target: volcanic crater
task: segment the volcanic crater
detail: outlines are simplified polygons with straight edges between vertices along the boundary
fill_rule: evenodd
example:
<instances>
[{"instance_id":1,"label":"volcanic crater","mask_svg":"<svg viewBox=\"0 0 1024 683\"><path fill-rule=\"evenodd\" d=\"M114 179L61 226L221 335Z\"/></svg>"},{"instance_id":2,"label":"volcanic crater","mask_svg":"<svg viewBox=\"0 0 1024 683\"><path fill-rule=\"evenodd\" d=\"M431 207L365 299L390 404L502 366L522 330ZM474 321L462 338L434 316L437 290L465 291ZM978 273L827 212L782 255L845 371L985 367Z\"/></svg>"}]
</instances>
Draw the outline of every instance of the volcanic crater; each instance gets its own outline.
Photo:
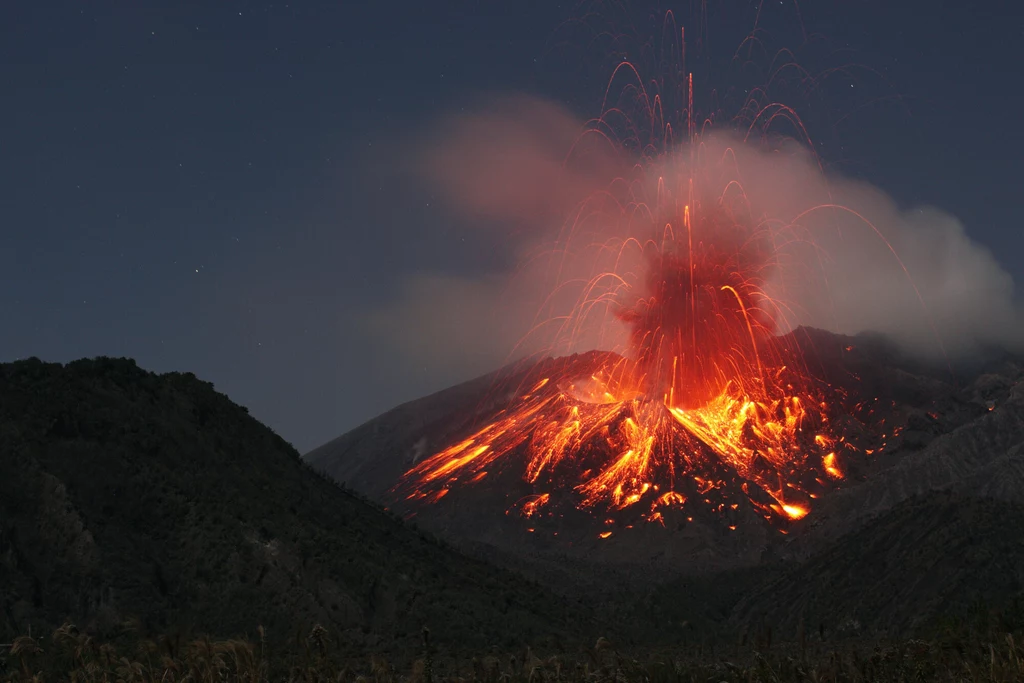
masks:
<instances>
[{"instance_id":1,"label":"volcanic crater","mask_svg":"<svg viewBox=\"0 0 1024 683\"><path fill-rule=\"evenodd\" d=\"M780 556L808 555L823 543L917 493L954 486L989 488L1005 476L994 461L1019 458L1024 431L1019 418L1024 363L1000 353L966 368L914 361L882 338L870 335L846 336L800 327L782 341L803 356L819 394L834 402L828 422L828 441L806 458L774 470L757 453L745 470L684 428L662 401L643 394L605 400L583 391L602 383L600 371L622 361L615 353L595 352L512 364L498 371L396 408L307 454L309 464L464 549L494 557L541 577L569 579L578 566L651 580L749 566ZM541 410L516 418L518 407L534 401L569 411L606 411L599 427L575 442L574 450L538 477L537 462L553 430L564 429L564 421L541 416ZM641 468L615 467L637 456L624 441L644 411L659 411L668 431ZM978 441L991 422L1007 422L1008 433L993 452ZM955 474L948 474L950 448L967 449ZM814 445L821 423L797 432L801 442ZM787 510L778 500L789 492L802 503ZM467 466L493 448L495 452L477 468ZM500 445L501 433L514 433L510 444ZM517 433L515 419L532 419ZM1010 486L1012 498L1024 488Z\"/></svg>"}]
</instances>

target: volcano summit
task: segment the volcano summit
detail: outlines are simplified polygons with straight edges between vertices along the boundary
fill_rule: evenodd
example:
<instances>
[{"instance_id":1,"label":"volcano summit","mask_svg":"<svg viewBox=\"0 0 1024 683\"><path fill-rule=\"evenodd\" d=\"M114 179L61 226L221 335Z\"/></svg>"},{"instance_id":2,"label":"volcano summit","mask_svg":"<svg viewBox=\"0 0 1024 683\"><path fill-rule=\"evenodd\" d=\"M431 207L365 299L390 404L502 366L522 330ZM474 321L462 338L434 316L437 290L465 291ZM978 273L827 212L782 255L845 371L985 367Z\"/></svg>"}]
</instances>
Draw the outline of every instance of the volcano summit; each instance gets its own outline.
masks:
<instances>
[{"instance_id":1,"label":"volcano summit","mask_svg":"<svg viewBox=\"0 0 1024 683\"><path fill-rule=\"evenodd\" d=\"M975 368L956 368L961 381L951 381L948 369L929 369L908 359L876 336L847 337L800 327L783 342L804 354L822 389L839 400L842 412L830 419L828 441L821 437L821 423L799 422L792 432L796 441L819 451L777 470L756 451L745 469L676 417L678 411L641 394L616 400L597 393L604 376L593 368L616 367L621 357L596 352L508 368L396 408L306 455L311 465L461 546L499 555L523 568L575 560L648 573L651 577L702 572L752 565L781 554L812 553L820 540L830 540L914 494L953 487L968 494L1000 486L1011 500L1020 497L1018 447L1024 440L1018 383L1024 376L1024 364L1002 356ZM658 442L648 436L649 451L636 451L643 420L659 420ZM551 454L569 414L581 425L561 453ZM558 382L551 377L583 377L590 382ZM999 447L989 445L992 430L999 434ZM586 419L599 426L584 430Z\"/></svg>"},{"instance_id":2,"label":"volcano summit","mask_svg":"<svg viewBox=\"0 0 1024 683\"><path fill-rule=\"evenodd\" d=\"M313 466L455 542L505 554L520 565L561 557L636 569L646 576L708 571L752 565L803 546L797 539L824 537L929 485L927 456L910 487L886 489L886 474L913 451L942 453L935 436L962 429L1012 401L1021 368L1004 357L986 371L950 367L947 329L968 327L961 320L942 326L974 291L956 267L933 282L922 245L935 240L870 187L828 174L794 108L769 98L768 87L744 88L744 106L729 120L711 92L703 114L695 109L693 74L686 71L686 36L667 15L664 54L651 80L628 60L614 68L597 118L579 125L563 150L550 130L570 129L571 116L554 106L508 99L478 117L461 118L434 152L431 179L479 222L522 220L525 243L509 242L520 268L505 283L516 306L492 306L506 319L528 310L517 331L501 341L503 357L522 359L486 376L396 409L307 455ZM464 348L463 330L485 327L484 315L432 300L421 310L459 310L467 322L446 327L442 347ZM897 347L940 359L933 368L900 355ZM991 326L977 325L958 342L981 343ZM391 336L418 343L415 325ZM840 333L878 329L883 338ZM522 206L545 206L537 216Z\"/></svg>"}]
</instances>

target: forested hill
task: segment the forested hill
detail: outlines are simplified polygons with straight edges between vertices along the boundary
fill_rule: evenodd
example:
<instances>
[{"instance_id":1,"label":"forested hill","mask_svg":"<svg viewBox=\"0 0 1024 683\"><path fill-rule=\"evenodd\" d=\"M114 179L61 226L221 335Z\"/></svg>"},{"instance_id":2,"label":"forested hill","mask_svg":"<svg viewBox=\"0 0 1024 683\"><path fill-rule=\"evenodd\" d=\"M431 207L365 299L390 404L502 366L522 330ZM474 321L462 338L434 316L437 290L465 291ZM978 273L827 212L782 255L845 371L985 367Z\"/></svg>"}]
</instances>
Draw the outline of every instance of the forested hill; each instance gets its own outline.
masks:
<instances>
[{"instance_id":1,"label":"forested hill","mask_svg":"<svg viewBox=\"0 0 1024 683\"><path fill-rule=\"evenodd\" d=\"M470 649L537 644L588 631L588 623L561 600L523 579L461 555L314 473L287 442L192 374L144 372L132 360L100 358L61 365L32 360L0 365L0 637L4 641L33 627L38 634L70 617L81 627L116 633L128 621L149 634L174 629L225 636L254 633L262 625L269 639L288 639L301 627L320 623L352 649L408 649L428 625L436 643Z\"/></svg>"}]
</instances>

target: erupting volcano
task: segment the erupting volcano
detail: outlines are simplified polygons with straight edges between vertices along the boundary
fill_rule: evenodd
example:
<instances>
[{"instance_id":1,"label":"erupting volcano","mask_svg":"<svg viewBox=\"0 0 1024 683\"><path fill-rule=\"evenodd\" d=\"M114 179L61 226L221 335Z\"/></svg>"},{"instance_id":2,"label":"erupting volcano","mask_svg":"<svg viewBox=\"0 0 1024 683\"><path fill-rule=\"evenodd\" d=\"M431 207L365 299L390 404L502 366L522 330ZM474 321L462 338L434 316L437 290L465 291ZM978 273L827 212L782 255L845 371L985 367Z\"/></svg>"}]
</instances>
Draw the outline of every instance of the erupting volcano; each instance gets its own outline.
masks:
<instances>
[{"instance_id":1,"label":"erupting volcano","mask_svg":"<svg viewBox=\"0 0 1024 683\"><path fill-rule=\"evenodd\" d=\"M662 521L664 508L681 508L692 496L720 510L733 503L727 482L737 483L745 498L770 520L800 519L810 511L812 498L843 478L843 461L855 447L831 426L831 417L844 410L843 395L809 373L794 336L775 336L778 306L759 286L759 274L771 259L753 235L736 245L715 241L716 222L691 222L689 208L683 208L683 240L677 240L669 224L660 243L629 244L645 251L642 289L611 273L599 276L619 282L621 299L607 308L629 327L627 354L599 353L544 363L528 373L510 406L462 440L415 465L399 486L410 500L436 501L458 487L476 485L497 469L518 467L537 493L522 502L521 513L531 518L562 496L580 507L609 510L643 507L648 521ZM580 303L583 310L609 294L603 291Z\"/></svg>"},{"instance_id":2,"label":"erupting volcano","mask_svg":"<svg viewBox=\"0 0 1024 683\"><path fill-rule=\"evenodd\" d=\"M555 329L553 348L572 348L574 340L596 330L609 350L524 365L506 406L483 417L456 442L414 464L391 493L410 504L430 504L511 471L533 490L509 510L530 519L531 526L569 506L609 518L624 513L663 525L667 513L686 515L691 506L703 506L727 518L730 510L749 505L780 530L811 513L815 498L843 481L850 462L875 452L885 440L884 429L858 430L860 441L846 432L863 400L812 371L813 359L793 330L795 304L785 296L794 281L809 287L808 264L791 255L815 241L800 222L764 214L744 193L744 169L734 147L708 144L695 122L692 74L672 96L663 81L644 84L636 68L625 62L611 79L629 79L616 103L605 102L602 116L587 126L566 163L585 163L587 145L606 144L624 155L636 149L629 174L619 175L578 205L550 251L555 285L551 300L576 292L565 311L548 301L535 329ZM751 98L743 145L769 140L772 123L781 116L801 127L789 108ZM680 137L664 114L673 98L679 102ZM711 130L710 117L699 128Z\"/></svg>"}]
</instances>

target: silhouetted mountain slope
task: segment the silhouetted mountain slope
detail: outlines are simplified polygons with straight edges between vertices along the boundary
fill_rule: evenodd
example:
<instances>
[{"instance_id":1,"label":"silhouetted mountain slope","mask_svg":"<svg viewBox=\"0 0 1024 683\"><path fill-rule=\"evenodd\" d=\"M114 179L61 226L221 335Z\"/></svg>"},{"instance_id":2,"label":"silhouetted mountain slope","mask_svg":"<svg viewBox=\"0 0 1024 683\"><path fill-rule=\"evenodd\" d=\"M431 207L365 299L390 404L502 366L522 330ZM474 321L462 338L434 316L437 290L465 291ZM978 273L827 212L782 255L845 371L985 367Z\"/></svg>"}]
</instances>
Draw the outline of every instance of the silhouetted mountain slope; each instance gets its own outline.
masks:
<instances>
[{"instance_id":1,"label":"silhouetted mountain slope","mask_svg":"<svg viewBox=\"0 0 1024 683\"><path fill-rule=\"evenodd\" d=\"M408 648L427 624L436 642L463 648L543 642L568 630L569 612L564 603L522 579L457 554L311 471L291 446L222 395L190 374L157 375L141 370L131 360L82 360L64 366L32 360L0 366L0 639L58 623L66 617L103 630L134 616L147 631L182 625L220 635L251 633L262 624L272 640L292 637L299 625L318 623L341 632L342 644L370 649ZM571 631L586 632L586 624L573 620Z\"/></svg>"},{"instance_id":2,"label":"silhouetted mountain slope","mask_svg":"<svg viewBox=\"0 0 1024 683\"><path fill-rule=\"evenodd\" d=\"M61 366L32 360L0 367L0 641L32 629L40 633L69 617L81 625L109 631L130 617L151 634L181 625L218 635L251 634L262 624L273 641L291 638L299 627L320 623L335 631L341 647L355 653L389 649L404 656L419 649L420 627L427 625L444 651L543 644L555 639L609 635L626 645L677 644L697 638L731 640L769 624L779 640L819 629L853 635L908 632L983 600L995 606L1022 595L1024 580L1024 507L1018 499L1021 466L1017 374L982 378L947 399L968 415L920 446L903 448L850 492L884 480L899 494L876 508L849 515L857 523L840 535L796 528L789 540L767 549L763 563L731 571L676 579L639 597L653 579L639 567L621 572L580 561L560 567L557 555L490 553L505 564L557 575L556 586L571 580L588 592L592 609L570 604L522 578L460 555L314 473L286 443L208 385L187 374L153 375L124 360L98 359ZM441 430L447 408L423 418ZM599 612L618 629L607 631L589 616ZM482 387L468 385L465 400L473 400ZM957 493L927 493L933 487L954 489ZM686 565L684 553L671 564ZM912 470L930 473L914 480Z\"/></svg>"},{"instance_id":3,"label":"silhouetted mountain slope","mask_svg":"<svg viewBox=\"0 0 1024 683\"><path fill-rule=\"evenodd\" d=\"M906 501L864 523L859 529L840 538L805 561L775 563L714 576L686 578L668 583L653 592L648 603L655 622L670 631L685 622L731 638L770 626L778 639L796 640L802 626L808 637L822 630L830 636L909 635L931 628L944 617L966 614L979 603L998 609L1024 598L1024 505L991 499L969 498L950 493L934 493Z\"/></svg>"}]
</instances>

